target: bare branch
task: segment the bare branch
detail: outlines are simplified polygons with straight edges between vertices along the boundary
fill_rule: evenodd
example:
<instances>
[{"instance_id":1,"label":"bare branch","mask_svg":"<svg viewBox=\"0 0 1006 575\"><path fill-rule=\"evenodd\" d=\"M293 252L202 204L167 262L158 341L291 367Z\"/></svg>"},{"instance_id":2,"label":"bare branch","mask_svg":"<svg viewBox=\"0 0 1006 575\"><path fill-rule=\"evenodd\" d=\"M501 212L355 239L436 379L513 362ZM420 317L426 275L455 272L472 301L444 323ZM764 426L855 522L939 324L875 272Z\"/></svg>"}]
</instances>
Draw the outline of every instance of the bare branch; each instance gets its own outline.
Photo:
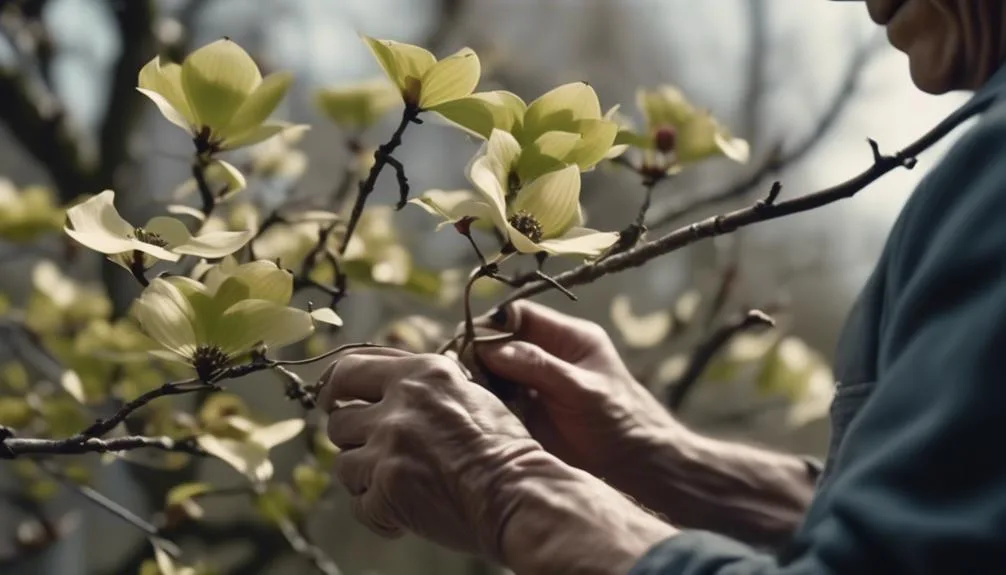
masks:
<instances>
[{"instance_id":1,"label":"bare branch","mask_svg":"<svg viewBox=\"0 0 1006 575\"><path fill-rule=\"evenodd\" d=\"M0 458L12 458L24 455L70 455L88 453L102 453L124 451L143 448L155 448L163 451L188 453L195 455L206 455L206 452L199 448L192 439L175 440L169 437L128 436L106 439L91 437L79 442L60 439L19 438L12 435L0 443ZM4 428L0 428L1 435Z\"/></svg>"},{"instance_id":2,"label":"bare branch","mask_svg":"<svg viewBox=\"0 0 1006 575\"><path fill-rule=\"evenodd\" d=\"M877 51L878 43L875 39L861 44L851 59L841 84L832 97L823 114L810 132L786 152L781 152L781 146L776 147L749 176L724 189L695 200L676 203L657 211L647 224L650 229L656 229L680 220L699 210L731 200L747 196L770 174L779 172L800 161L823 141L825 136L831 131L847 108L857 88L865 68Z\"/></svg>"},{"instance_id":3,"label":"bare branch","mask_svg":"<svg viewBox=\"0 0 1006 575\"><path fill-rule=\"evenodd\" d=\"M388 141L377 149L374 155L375 162L371 168L366 179L360 182L358 194L355 200L348 222L345 234L339 249L339 256L344 254L356 229L369 196L374 191L378 178L386 165L391 165L395 169L400 188L400 200L398 204L399 209L403 208L409 192L407 180L401 163L390 155L402 144L402 136L410 124L421 122L418 118L420 109L407 105L404 109L400 123Z\"/></svg>"},{"instance_id":4,"label":"bare branch","mask_svg":"<svg viewBox=\"0 0 1006 575\"><path fill-rule=\"evenodd\" d=\"M157 527L91 487L84 485L80 485L66 477L56 465L50 462L41 462L39 466L46 473L64 485L103 509L132 525L156 539L158 543L167 553L175 558L180 557L182 553L180 548L172 542L164 538Z\"/></svg>"},{"instance_id":5,"label":"bare branch","mask_svg":"<svg viewBox=\"0 0 1006 575\"><path fill-rule=\"evenodd\" d=\"M628 251L595 263L588 263L554 277L555 281L566 288L591 282L603 276L640 266L653 259L704 239L726 234L747 226L814 209L854 195L887 173L901 167L912 169L918 155L939 141L964 122L988 109L998 97L991 95L970 101L906 148L892 155L877 155L869 168L844 182L822 190L782 202L776 202L775 197L782 188L774 185L767 197L748 207L711 217L674 230L655 240L644 243ZM548 291L552 286L550 282L535 281L511 293L500 305Z\"/></svg>"},{"instance_id":6,"label":"bare branch","mask_svg":"<svg viewBox=\"0 0 1006 575\"><path fill-rule=\"evenodd\" d=\"M710 332L703 341L696 346L689 358L685 371L669 388L667 402L668 408L672 411L678 411L690 393L696 386L704 370L721 349L735 336L750 329L774 326L774 320L763 312L757 310L753 310Z\"/></svg>"}]
</instances>

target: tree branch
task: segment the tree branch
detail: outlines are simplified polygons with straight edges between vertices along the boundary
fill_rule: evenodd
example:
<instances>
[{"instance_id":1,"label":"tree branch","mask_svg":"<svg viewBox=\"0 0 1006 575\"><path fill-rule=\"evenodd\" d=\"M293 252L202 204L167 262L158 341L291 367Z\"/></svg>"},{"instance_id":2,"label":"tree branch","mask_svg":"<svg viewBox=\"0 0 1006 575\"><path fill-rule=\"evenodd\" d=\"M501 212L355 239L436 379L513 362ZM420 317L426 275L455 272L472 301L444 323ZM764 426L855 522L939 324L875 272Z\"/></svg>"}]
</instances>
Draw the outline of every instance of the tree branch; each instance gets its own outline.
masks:
<instances>
[{"instance_id":1,"label":"tree branch","mask_svg":"<svg viewBox=\"0 0 1006 575\"><path fill-rule=\"evenodd\" d=\"M677 202L656 212L647 224L650 229L656 229L680 220L699 210L734 199L747 196L751 192L771 173L776 173L800 161L821 143L826 135L831 131L847 108L857 88L864 69L877 52L878 43L874 39L859 46L851 59L841 84L832 97L824 112L812 130L784 154L778 145L749 176L724 189L701 198L684 202Z\"/></svg>"},{"instance_id":2,"label":"tree branch","mask_svg":"<svg viewBox=\"0 0 1006 575\"><path fill-rule=\"evenodd\" d=\"M85 158L79 140L79 136L67 122L65 109L53 95L15 70L0 70L0 121L29 154L35 158L50 175L62 201L69 201L84 192L95 188L95 166Z\"/></svg>"},{"instance_id":3,"label":"tree branch","mask_svg":"<svg viewBox=\"0 0 1006 575\"><path fill-rule=\"evenodd\" d=\"M339 256L344 254L356 229L367 201L376 186L377 180L385 166L390 164L394 167L400 188L400 200L398 204L399 209L404 207L409 191L408 184L402 164L390 155L402 144L402 137L405 131L411 123L420 123L418 116L421 110L407 105L404 109L400 123L389 140L378 148L374 155L375 163L371 168L366 179L360 182L358 194L354 203L343 239L339 249Z\"/></svg>"},{"instance_id":4,"label":"tree branch","mask_svg":"<svg viewBox=\"0 0 1006 575\"><path fill-rule=\"evenodd\" d=\"M117 32L120 37L121 49L111 74L111 86L104 119L101 125L99 137L100 165L98 177L104 188L113 186L116 171L127 157L129 140L137 121L141 117L142 101L135 89L138 71L154 54L153 26L155 11L152 0L129 0L112 3Z\"/></svg>"},{"instance_id":5,"label":"tree branch","mask_svg":"<svg viewBox=\"0 0 1006 575\"><path fill-rule=\"evenodd\" d=\"M744 331L759 327L769 327L774 325L774 320L766 314L757 310L753 310L710 332L703 341L698 344L693 351L683 374L669 387L667 402L668 408L672 411L678 411L690 393L696 386L702 373L719 351L735 336Z\"/></svg>"},{"instance_id":6,"label":"tree branch","mask_svg":"<svg viewBox=\"0 0 1006 575\"><path fill-rule=\"evenodd\" d=\"M588 263L553 277L557 283L567 288L591 282L603 276L640 266L653 259L704 239L730 233L743 227L818 208L842 199L851 197L884 175L897 168L913 169L918 155L939 141L964 122L988 109L998 98L994 95L970 101L906 148L892 155L882 155L875 141L869 140L873 156L872 166L841 184L783 202L775 201L781 189L777 182L765 198L748 207L711 217L674 230L655 240L644 243L630 250L595 263ZM512 292L500 305L546 292L553 286L548 282L536 281Z\"/></svg>"},{"instance_id":7,"label":"tree branch","mask_svg":"<svg viewBox=\"0 0 1006 575\"><path fill-rule=\"evenodd\" d=\"M39 466L43 471L64 485L103 509L125 521L156 539L163 549L174 558L181 557L182 551L177 545L163 537L158 528L121 505L89 486L77 484L68 478L52 462L41 462Z\"/></svg>"}]
</instances>

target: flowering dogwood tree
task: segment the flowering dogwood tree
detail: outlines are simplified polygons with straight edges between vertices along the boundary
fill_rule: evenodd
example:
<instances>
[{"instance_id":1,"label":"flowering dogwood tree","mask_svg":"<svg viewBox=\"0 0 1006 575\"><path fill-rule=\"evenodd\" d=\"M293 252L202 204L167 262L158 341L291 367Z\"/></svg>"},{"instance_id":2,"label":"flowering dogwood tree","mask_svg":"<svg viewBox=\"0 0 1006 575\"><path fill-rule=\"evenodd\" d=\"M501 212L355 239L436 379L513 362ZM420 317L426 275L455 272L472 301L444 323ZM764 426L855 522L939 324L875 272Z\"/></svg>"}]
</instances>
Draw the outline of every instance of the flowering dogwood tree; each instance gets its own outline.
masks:
<instances>
[{"instance_id":1,"label":"flowering dogwood tree","mask_svg":"<svg viewBox=\"0 0 1006 575\"><path fill-rule=\"evenodd\" d=\"M333 195L306 207L291 201L267 211L242 197L250 182L282 175L296 178L304 169L296 143L307 128L272 119L294 78L286 72L263 76L252 57L234 41L224 38L195 49L177 63L157 56L136 70L135 89L191 139L190 177L161 214L145 222L128 222L116 209L117 190L97 189L63 204L48 189L0 183L0 239L26 248L46 236L65 234L68 248L101 253L139 286L127 314L117 317L101 287L82 282L56 263L45 259L32 268L32 292L25 302L0 296L0 322L18 357L0 367L0 453L42 499L54 480L89 490L83 460L174 468L205 458L218 458L243 478L240 486L298 552L323 573L339 573L337 565L305 537L297 520L332 489L327 469L335 450L320 431L312 411L319 386L298 376L296 367L321 361L348 346L395 345L414 351L459 355L481 342L503 340L512 334L481 331L473 316L472 297L486 282L498 286L495 306L555 289L574 300L577 286L648 262L700 240L847 198L891 169L911 166L916 155L950 130L944 124L902 152L887 156L871 141L874 162L862 175L824 191L784 197L776 183L755 204L659 234L649 232L652 194L701 161L748 162L749 145L670 84L640 87L634 109L601 102L589 83L560 84L528 102L507 90L478 91L483 67L470 47L440 58L419 46L362 36L385 76L354 84L328 87L313 95L318 110L345 131L353 157ZM728 272L718 283L689 291L665 312L637 316L628 300L617 297L610 312L629 350L655 349L692 334L690 341L639 377L667 385L669 407L677 408L699 377L728 379L744 369L755 370L767 391L784 392L804 411L813 390L830 385L824 363L798 341L768 329L773 320L762 309L716 323L732 278ZM406 136L419 138L431 117L482 143L466 166L468 189L411 190L405 164L394 155ZM201 501L236 488L193 482L178 484L165 498L162 516L152 523L115 507L120 515L147 531L153 546L141 573L196 575L215 572L206 558L183 553L165 534L172 527L204 517ZM456 308L457 329L415 315L402 318L369 342L330 344L342 324L338 309L358 291L376 288L420 295ZM605 164L631 171L647 191L636 218L617 230L594 229L580 201L581 182ZM425 210L430 225L470 245L473 265L466 276L415 267L393 223L397 209ZM304 407L304 416L278 421L265 420L227 390L254 372L274 372L286 397ZM286 483L276 480L270 450L300 436L311 446ZM396 207L367 205L383 171L396 175ZM364 143L371 128L387 114L399 115L398 127L374 149ZM521 400L513 388L484 374L472 373L473 385L486 385L514 406ZM198 400L195 410L183 409L169 398L190 395ZM548 271L556 258L574 264L561 274ZM91 500L110 506L90 490Z\"/></svg>"}]
</instances>

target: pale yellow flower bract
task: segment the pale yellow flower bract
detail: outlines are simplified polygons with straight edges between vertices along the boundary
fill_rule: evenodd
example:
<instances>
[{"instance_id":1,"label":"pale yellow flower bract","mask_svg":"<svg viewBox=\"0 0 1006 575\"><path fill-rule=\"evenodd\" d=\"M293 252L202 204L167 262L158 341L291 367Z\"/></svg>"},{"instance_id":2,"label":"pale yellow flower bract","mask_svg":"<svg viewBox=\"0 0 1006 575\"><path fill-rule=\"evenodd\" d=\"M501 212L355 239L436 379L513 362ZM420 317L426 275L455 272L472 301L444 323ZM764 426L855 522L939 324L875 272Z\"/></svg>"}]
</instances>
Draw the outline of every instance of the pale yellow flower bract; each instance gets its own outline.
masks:
<instances>
[{"instance_id":1,"label":"pale yellow flower bract","mask_svg":"<svg viewBox=\"0 0 1006 575\"><path fill-rule=\"evenodd\" d=\"M241 249L251 239L252 233L248 231L226 231L210 232L195 236L191 235L184 223L174 218L162 216L153 217L142 227L134 227L121 217L114 206L115 193L109 189L67 210L66 214L69 225L63 229L72 238L89 249L108 255L111 260L128 269L136 253L144 254L143 267L148 268L157 260L176 262L183 255L190 255L206 258L220 258Z\"/></svg>"},{"instance_id":2,"label":"pale yellow flower bract","mask_svg":"<svg viewBox=\"0 0 1006 575\"><path fill-rule=\"evenodd\" d=\"M443 205L436 203L445 196L421 196L411 201L430 213L453 223L467 217L491 221L504 235L517 252L534 254L542 252L555 255L572 255L597 256L617 241L618 233L602 232L583 227L583 217L579 201L580 185L580 169L575 163L547 173L515 190L509 187L509 167L521 148L512 134L495 129L490 136L483 155L477 157L469 166L467 174L476 191L470 200L459 200L455 196Z\"/></svg>"},{"instance_id":3,"label":"pale yellow flower bract","mask_svg":"<svg viewBox=\"0 0 1006 575\"><path fill-rule=\"evenodd\" d=\"M138 90L152 100L166 119L190 133L196 140L201 152L213 152L234 149L258 143L293 127L289 123L267 121L294 81L289 72L279 72L263 78L253 59L237 43L225 38L206 45L189 54L181 64L163 62L157 56L142 68L138 77Z\"/></svg>"},{"instance_id":4,"label":"pale yellow flower bract","mask_svg":"<svg viewBox=\"0 0 1006 575\"><path fill-rule=\"evenodd\" d=\"M481 74L481 65L477 55L471 48L464 48L439 61L432 53L420 47L404 43L363 36L363 40L375 57L385 73L398 89L406 105L425 111L436 111L443 106L472 94L478 84Z\"/></svg>"}]
</instances>

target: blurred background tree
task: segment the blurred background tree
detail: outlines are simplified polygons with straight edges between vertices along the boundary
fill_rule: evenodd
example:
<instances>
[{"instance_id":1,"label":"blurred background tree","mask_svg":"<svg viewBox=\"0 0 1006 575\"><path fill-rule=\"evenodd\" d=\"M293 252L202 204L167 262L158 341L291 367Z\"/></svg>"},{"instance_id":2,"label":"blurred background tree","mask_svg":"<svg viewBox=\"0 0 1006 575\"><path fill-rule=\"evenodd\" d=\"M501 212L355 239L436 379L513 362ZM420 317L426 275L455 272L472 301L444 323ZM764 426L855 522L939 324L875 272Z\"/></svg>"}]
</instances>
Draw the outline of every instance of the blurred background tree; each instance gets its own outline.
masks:
<instances>
[{"instance_id":1,"label":"blurred background tree","mask_svg":"<svg viewBox=\"0 0 1006 575\"><path fill-rule=\"evenodd\" d=\"M677 85L752 144L748 165L714 162L693 169L656 190L649 220L654 231L671 228L757 199L776 178L794 195L843 179L871 161L863 139L870 135L891 148L905 144L961 101L959 94L934 99L914 93L901 58L879 40L861 7L785 0L728 0L706 4L681 0L340 0L3 0L0 4L0 172L19 187L41 184L56 190L62 202L107 188L119 189L118 206L126 219L143 221L187 179L188 140L160 118L135 90L137 70L157 53L177 60L197 47L226 35L248 49L264 71L290 69L297 77L281 115L313 126L300 143L307 169L294 184L260 185L249 191L264 205L277 205L290 192L305 198L329 197L342 175L331 168L351 161L346 134L322 119L312 97L319 88L375 77L379 72L357 32L419 44L440 55L470 45L483 57L483 89L506 88L529 100L560 83L588 80L608 106L619 101L630 115L637 86ZM545 301L608 326L635 371L689 423L707 432L817 454L825 446L830 379L826 366L843 316L872 266L893 218L921 171L896 173L859 198L694 245L637 270L607 277L577 290L578 304L551 293ZM134 573L151 551L142 534L98 506L84 505L73 488L40 505L19 486L13 464L0 463L7 498L0 505L0 554L15 573ZM305 530L348 573L479 573L490 567L410 539L384 542L353 523L345 498L337 491L320 503ZM207 521L186 525L172 538L235 573L308 572L305 561L242 496L207 501ZM91 484L143 518L154 515L178 481L226 477L227 470L213 464L169 473L136 465L102 466ZM415 190L464 188L463 165L478 143L432 127L420 138L407 139L400 153ZM420 314L451 325L460 319L456 310L416 304L380 290L356 290L340 311L346 321L338 340L368 340L405 315ZM582 198L594 228L619 229L632 219L645 193L634 174L612 165L585 182ZM434 234L425 213L410 209L395 214L395 227L419 269L447 270L473 265L469 247L452 234ZM0 292L24 295L32 290L30 271L39 258L61 258L67 247L60 241L24 247L0 244ZM121 312L138 288L108 263L96 277L92 260L79 261L66 271L100 283ZM296 414L296 405L279 405L252 382L238 390L250 406L277 418ZM17 545L51 528L67 530L40 552ZM304 447L290 444L276 451L277 466L286 476ZM4 360L24 353L13 334L2 331ZM393 204L393 181L386 175L373 202ZM777 325L768 330L746 313L753 307L771 313ZM394 128L392 117L374 127L373 146ZM945 141L922 157L926 165L950 143ZM397 335L417 333L415 325L400 326ZM48 487L45 476L26 481Z\"/></svg>"}]
</instances>

